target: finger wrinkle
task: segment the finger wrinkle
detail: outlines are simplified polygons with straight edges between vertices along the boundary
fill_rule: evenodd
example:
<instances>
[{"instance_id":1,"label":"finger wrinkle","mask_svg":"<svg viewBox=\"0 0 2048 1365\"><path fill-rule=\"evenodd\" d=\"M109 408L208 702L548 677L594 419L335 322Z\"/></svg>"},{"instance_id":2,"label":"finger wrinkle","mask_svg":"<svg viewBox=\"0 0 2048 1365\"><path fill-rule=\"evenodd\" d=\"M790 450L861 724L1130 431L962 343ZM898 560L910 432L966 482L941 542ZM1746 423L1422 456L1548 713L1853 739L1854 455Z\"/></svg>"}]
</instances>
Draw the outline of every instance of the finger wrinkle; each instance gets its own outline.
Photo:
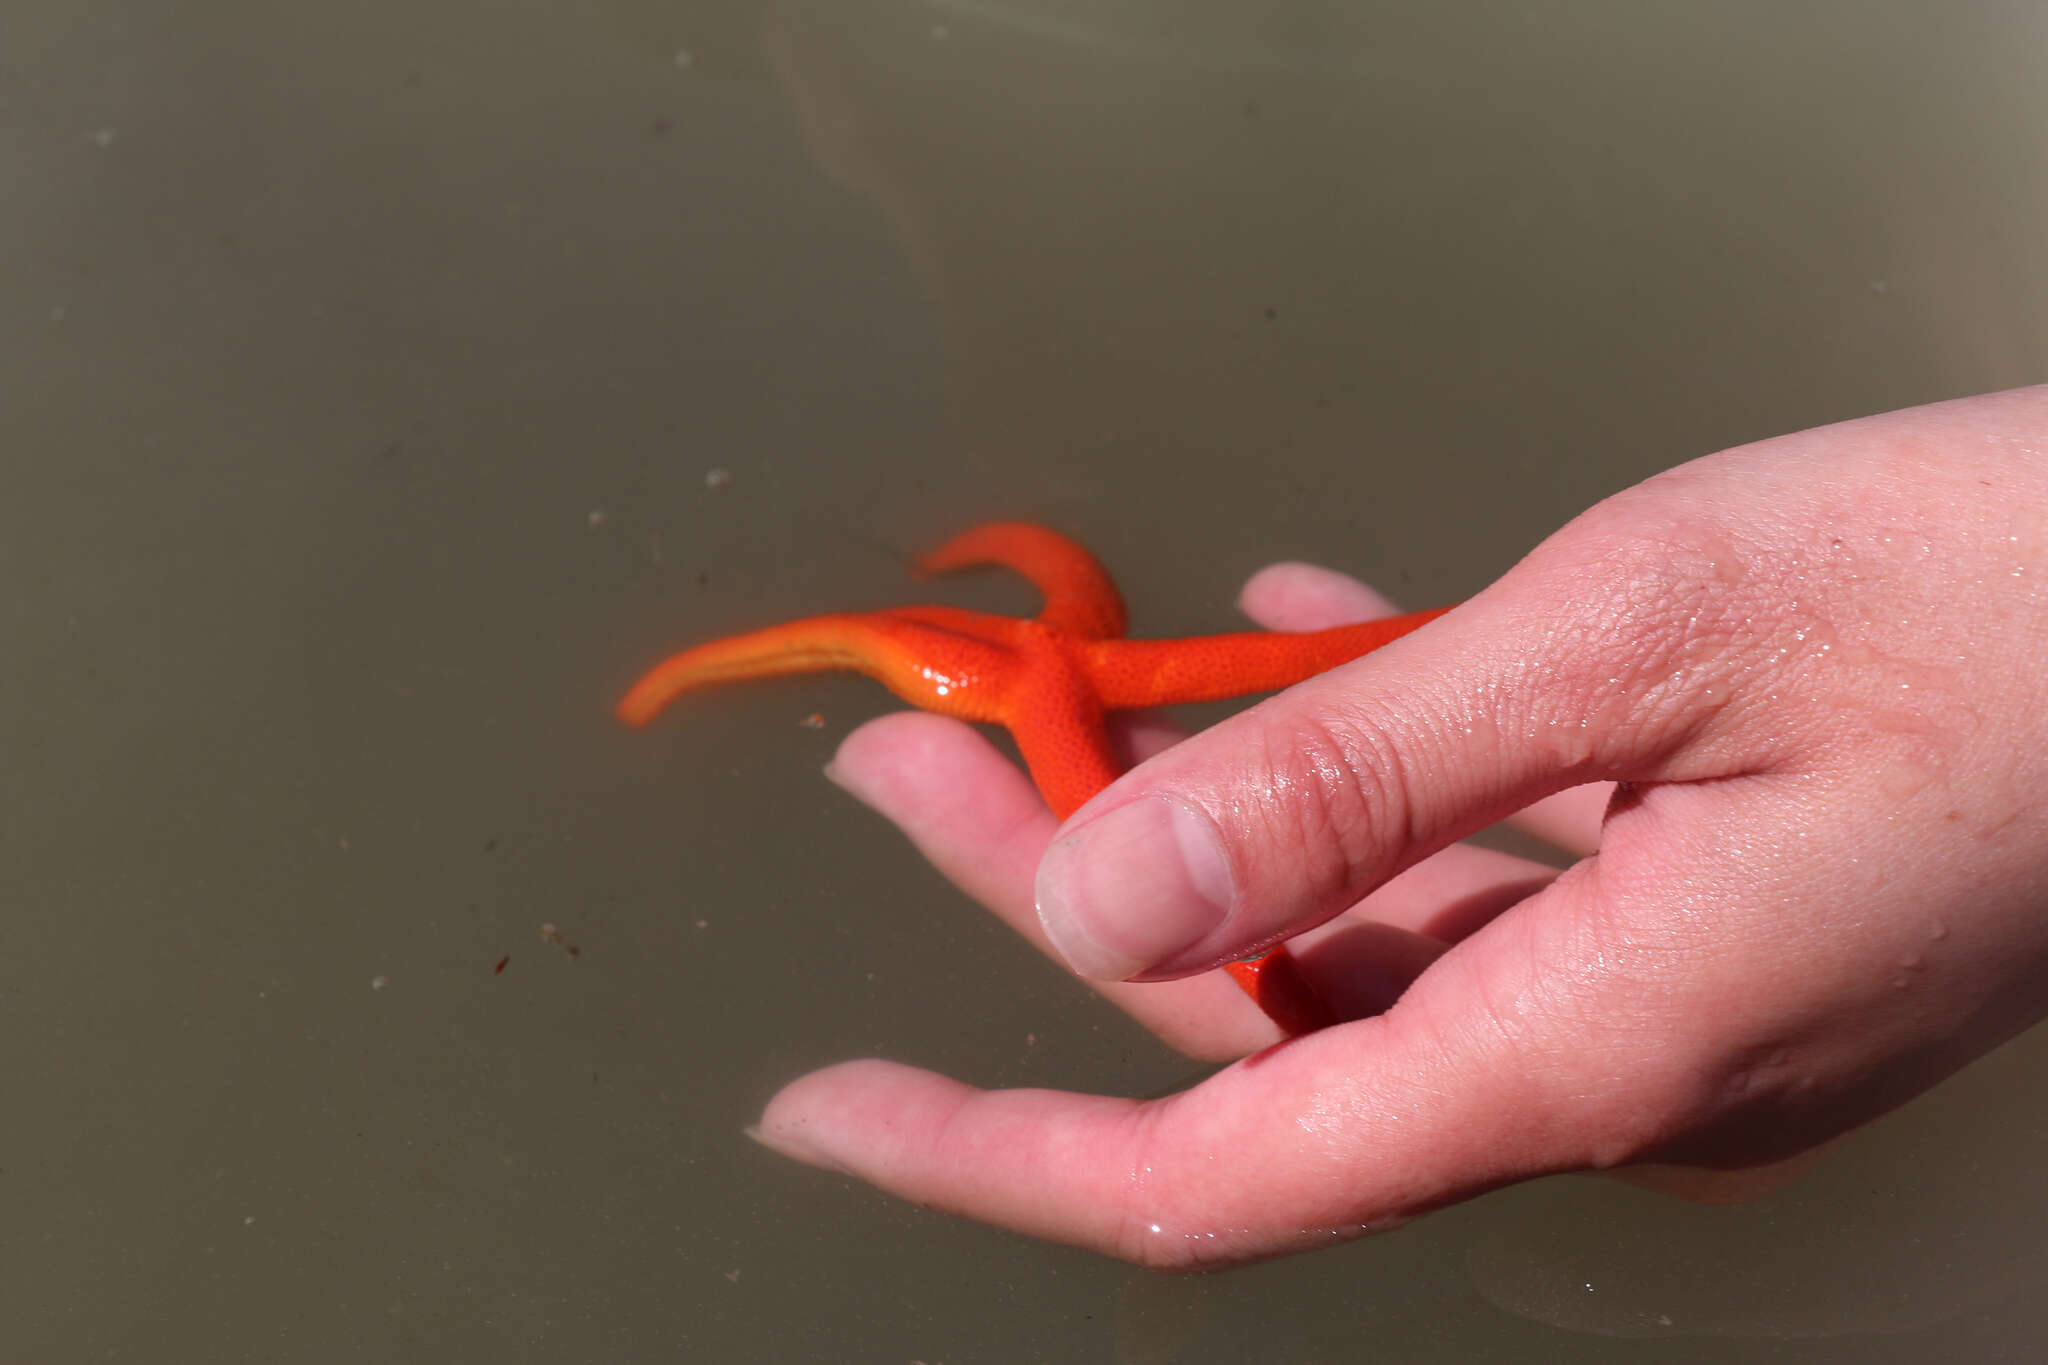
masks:
<instances>
[{"instance_id":1,"label":"finger wrinkle","mask_svg":"<svg viewBox=\"0 0 2048 1365\"><path fill-rule=\"evenodd\" d=\"M1305 913L1342 908L1336 901L1355 899L1378 874L1383 859L1390 805L1398 818L1403 805L1384 775L1399 764L1386 745L1373 745L1371 734L1357 734L1317 713L1296 713L1285 728L1261 733L1265 762L1259 766L1270 785L1250 799L1264 828L1269 868L1285 868L1288 876L1308 889L1300 910Z\"/></svg>"}]
</instances>

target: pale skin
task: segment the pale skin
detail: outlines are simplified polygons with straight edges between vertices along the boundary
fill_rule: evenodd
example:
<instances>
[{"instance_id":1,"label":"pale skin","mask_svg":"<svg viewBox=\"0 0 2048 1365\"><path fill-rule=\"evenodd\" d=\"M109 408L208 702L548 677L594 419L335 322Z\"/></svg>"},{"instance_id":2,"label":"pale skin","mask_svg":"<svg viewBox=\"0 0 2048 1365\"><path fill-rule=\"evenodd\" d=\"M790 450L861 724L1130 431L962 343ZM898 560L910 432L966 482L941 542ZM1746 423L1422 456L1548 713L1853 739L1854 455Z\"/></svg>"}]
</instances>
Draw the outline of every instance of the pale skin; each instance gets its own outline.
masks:
<instances>
[{"instance_id":1,"label":"pale skin","mask_svg":"<svg viewBox=\"0 0 2048 1365\"><path fill-rule=\"evenodd\" d=\"M1058 827L1029 782L967 725L922 713L885 717L846 738L831 775L902 829L954 882L1171 1044L1199 1058L1245 1058L1182 1094L1146 1102L1042 1090L986 1092L895 1062L853 1061L799 1078L770 1101L756 1132L769 1147L934 1207L1167 1270L1219 1266L1330 1244L1506 1183L1549 1173L1667 1163L1740 1171L1796 1157L1896 1106L2048 1013L2048 386L1903 411L1763 442L1692 462L1594 506L1447 618L1183 742L1147 721L1130 738L1147 760ZM1288 1043L1213 966L1299 933L1302 968L1351 1021ZM1251 580L1242 605L1269 628L1312 629L1391 610L1361 584L1307 565L1278 565ZM1563 873L1456 842L1514 812L1582 860Z\"/></svg>"}]
</instances>

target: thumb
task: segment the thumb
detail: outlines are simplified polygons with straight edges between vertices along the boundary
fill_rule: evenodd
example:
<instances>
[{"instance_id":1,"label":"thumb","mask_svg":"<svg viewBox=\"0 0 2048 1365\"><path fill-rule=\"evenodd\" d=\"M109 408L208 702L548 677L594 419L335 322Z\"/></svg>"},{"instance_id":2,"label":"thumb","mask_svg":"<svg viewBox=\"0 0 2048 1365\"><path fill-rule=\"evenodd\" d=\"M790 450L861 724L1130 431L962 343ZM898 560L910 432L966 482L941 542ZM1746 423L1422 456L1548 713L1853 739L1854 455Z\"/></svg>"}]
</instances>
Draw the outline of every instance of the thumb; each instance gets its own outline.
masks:
<instances>
[{"instance_id":1,"label":"thumb","mask_svg":"<svg viewBox=\"0 0 2048 1365\"><path fill-rule=\"evenodd\" d=\"M1769 668L1772 631L1716 630L1712 615L1746 616L1738 594L1703 592L1698 568L1671 537L1643 534L1643 509L1613 510L1607 504L1568 526L1492 587L1448 615L1372 654L1309 680L1173 748L1126 774L1072 817L1048 850L1037 875L1038 912L1049 939L1077 972L1097 979L1163 979L1189 975L1251 954L1338 914L1405 867L1544 796L1591 780L1682 780L1738 772L1757 755L1741 751L1740 703L1725 684Z\"/></svg>"}]
</instances>

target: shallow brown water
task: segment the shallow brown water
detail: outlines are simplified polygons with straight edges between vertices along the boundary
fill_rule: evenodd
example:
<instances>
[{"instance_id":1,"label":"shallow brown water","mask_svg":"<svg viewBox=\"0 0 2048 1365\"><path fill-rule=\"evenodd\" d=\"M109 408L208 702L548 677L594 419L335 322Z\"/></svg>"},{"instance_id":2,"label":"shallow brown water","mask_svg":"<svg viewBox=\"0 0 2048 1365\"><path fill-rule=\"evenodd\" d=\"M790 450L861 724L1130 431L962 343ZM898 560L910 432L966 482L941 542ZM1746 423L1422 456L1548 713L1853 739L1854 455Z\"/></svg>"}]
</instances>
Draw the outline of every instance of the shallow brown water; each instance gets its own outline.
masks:
<instances>
[{"instance_id":1,"label":"shallow brown water","mask_svg":"<svg viewBox=\"0 0 2048 1365\"><path fill-rule=\"evenodd\" d=\"M1167 1280L925 1213L769 1156L741 1134L778 1083L823 1061L884 1054L987 1083L1146 1094L1193 1072L980 916L817 772L840 735L889 703L860 679L735 690L633 736L606 709L640 664L682 642L818 610L906 602L905 556L977 519L1039 518L1099 548L1150 635L1225 628L1243 575L1283 556L1336 563L1416 605L1468 595L1590 501L1690 456L1806 425L2040 379L2048 369L2048 25L2026 5L1444 7L943 1L921 4L374 3L343 7L20 0L0 15L0 176L8 208L0 297L0 880L10 928L0 959L0 1357L29 1361L1479 1361L1965 1361L2030 1358L2047 1337L2037 1032L1850 1143L1793 1188L1745 1209L1695 1209L1596 1181L1544 1181L1330 1253L1203 1280ZM1029 597L992 579L951 598L1014 610Z\"/></svg>"}]
</instances>

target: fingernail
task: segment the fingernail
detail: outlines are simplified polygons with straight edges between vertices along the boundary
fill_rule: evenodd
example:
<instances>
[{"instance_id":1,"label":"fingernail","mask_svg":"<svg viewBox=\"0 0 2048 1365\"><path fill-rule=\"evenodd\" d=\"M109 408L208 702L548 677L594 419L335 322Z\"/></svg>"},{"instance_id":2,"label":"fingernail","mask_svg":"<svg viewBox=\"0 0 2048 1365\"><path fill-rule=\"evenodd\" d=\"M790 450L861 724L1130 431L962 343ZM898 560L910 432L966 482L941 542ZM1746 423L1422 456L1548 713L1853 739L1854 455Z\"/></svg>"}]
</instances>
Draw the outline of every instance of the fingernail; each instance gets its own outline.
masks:
<instances>
[{"instance_id":1,"label":"fingernail","mask_svg":"<svg viewBox=\"0 0 2048 1365\"><path fill-rule=\"evenodd\" d=\"M1036 886L1037 911L1048 938L1078 974L1097 979L1124 980L1186 950L1214 930L1227 917L1233 894L1231 872L1218 834L1208 818L1170 797L1146 796L1114 809L1055 841L1040 864Z\"/></svg>"}]
</instances>

